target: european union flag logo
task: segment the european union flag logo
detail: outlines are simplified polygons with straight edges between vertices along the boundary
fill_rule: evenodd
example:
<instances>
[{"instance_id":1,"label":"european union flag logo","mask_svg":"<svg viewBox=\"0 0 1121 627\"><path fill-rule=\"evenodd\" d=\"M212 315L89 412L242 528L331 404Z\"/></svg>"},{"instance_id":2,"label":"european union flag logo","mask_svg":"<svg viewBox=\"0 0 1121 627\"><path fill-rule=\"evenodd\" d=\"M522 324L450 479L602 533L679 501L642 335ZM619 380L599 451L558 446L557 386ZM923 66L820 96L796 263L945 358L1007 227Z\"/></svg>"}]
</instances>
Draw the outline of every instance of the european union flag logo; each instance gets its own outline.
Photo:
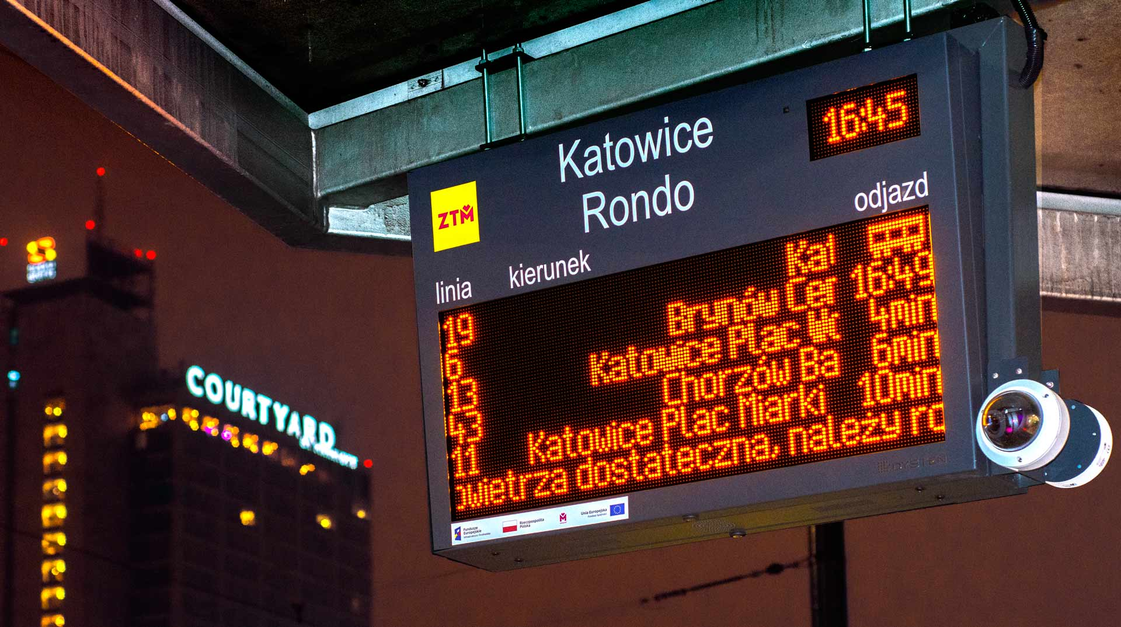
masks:
<instances>
[{"instance_id":1,"label":"european union flag logo","mask_svg":"<svg viewBox=\"0 0 1121 627\"><path fill-rule=\"evenodd\" d=\"M454 530L454 540L458 542L458 541L462 541L461 527L456 527Z\"/></svg>"},{"instance_id":2,"label":"european union flag logo","mask_svg":"<svg viewBox=\"0 0 1121 627\"><path fill-rule=\"evenodd\" d=\"M610 510L610 516L625 515L625 503L619 503L611 505Z\"/></svg>"}]
</instances>

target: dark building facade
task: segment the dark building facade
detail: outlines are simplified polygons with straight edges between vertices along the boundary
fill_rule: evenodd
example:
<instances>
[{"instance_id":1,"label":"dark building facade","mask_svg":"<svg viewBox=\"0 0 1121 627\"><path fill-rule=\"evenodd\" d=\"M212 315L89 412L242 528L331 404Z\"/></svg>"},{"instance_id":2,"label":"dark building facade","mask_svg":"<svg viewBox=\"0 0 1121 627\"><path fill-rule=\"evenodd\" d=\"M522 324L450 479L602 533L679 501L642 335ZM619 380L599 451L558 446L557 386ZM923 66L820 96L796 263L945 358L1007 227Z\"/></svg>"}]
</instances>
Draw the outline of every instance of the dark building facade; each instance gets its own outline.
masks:
<instances>
[{"instance_id":1,"label":"dark building facade","mask_svg":"<svg viewBox=\"0 0 1121 627\"><path fill-rule=\"evenodd\" d=\"M222 407L202 406L183 389L183 379L158 372L152 304L152 264L92 238L87 244L86 276L62 281L48 281L4 294L0 362L6 375L0 412L0 507L0 625L43 627L128 625L184 627L323 625L369 625L370 619L369 481L365 472L344 467L224 411Z\"/></svg>"}]
</instances>

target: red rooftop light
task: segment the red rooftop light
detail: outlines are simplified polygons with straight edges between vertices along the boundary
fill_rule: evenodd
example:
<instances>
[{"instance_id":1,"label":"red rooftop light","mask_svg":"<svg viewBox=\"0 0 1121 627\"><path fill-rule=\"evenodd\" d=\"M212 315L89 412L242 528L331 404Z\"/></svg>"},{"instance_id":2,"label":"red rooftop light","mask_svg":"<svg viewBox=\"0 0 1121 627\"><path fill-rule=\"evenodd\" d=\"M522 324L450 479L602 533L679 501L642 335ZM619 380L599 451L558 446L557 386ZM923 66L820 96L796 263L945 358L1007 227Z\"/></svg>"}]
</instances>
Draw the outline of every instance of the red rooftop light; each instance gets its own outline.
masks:
<instances>
[{"instance_id":1,"label":"red rooftop light","mask_svg":"<svg viewBox=\"0 0 1121 627\"><path fill-rule=\"evenodd\" d=\"M90 230L90 231L94 230L96 226L96 222L93 220L88 220L85 222L85 226L86 230Z\"/></svg>"},{"instance_id":2,"label":"red rooftop light","mask_svg":"<svg viewBox=\"0 0 1121 627\"><path fill-rule=\"evenodd\" d=\"M0 237L0 246L7 246L8 242L8 238L4 237Z\"/></svg>"},{"instance_id":3,"label":"red rooftop light","mask_svg":"<svg viewBox=\"0 0 1121 627\"><path fill-rule=\"evenodd\" d=\"M99 167L96 169L96 173L98 177L104 177L106 173L106 169L103 167Z\"/></svg>"},{"instance_id":4,"label":"red rooftop light","mask_svg":"<svg viewBox=\"0 0 1121 627\"><path fill-rule=\"evenodd\" d=\"M147 259L150 260L154 260L157 256L155 251L153 250L148 250L146 254Z\"/></svg>"},{"instance_id":5,"label":"red rooftop light","mask_svg":"<svg viewBox=\"0 0 1121 627\"><path fill-rule=\"evenodd\" d=\"M373 464L372 459L366 459L363 463L363 464L367 469L372 468Z\"/></svg>"},{"instance_id":6,"label":"red rooftop light","mask_svg":"<svg viewBox=\"0 0 1121 627\"><path fill-rule=\"evenodd\" d=\"M143 256L143 251L140 249L134 249L134 255L138 258L142 258Z\"/></svg>"}]
</instances>

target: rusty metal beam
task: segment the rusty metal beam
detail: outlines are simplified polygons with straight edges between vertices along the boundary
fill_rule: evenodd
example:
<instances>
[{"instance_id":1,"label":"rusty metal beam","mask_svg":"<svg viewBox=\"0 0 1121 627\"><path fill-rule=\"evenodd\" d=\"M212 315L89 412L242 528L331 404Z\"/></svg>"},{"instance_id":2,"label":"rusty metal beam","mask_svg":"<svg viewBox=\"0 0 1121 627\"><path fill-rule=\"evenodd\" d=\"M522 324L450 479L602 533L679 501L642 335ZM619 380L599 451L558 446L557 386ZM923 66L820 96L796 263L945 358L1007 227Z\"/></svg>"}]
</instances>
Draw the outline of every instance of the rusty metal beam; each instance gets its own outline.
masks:
<instances>
[{"instance_id":1,"label":"rusty metal beam","mask_svg":"<svg viewBox=\"0 0 1121 627\"><path fill-rule=\"evenodd\" d=\"M1070 299L1121 302L1121 200L1089 196L1040 192L1039 213L1041 289L1042 295Z\"/></svg>"}]
</instances>

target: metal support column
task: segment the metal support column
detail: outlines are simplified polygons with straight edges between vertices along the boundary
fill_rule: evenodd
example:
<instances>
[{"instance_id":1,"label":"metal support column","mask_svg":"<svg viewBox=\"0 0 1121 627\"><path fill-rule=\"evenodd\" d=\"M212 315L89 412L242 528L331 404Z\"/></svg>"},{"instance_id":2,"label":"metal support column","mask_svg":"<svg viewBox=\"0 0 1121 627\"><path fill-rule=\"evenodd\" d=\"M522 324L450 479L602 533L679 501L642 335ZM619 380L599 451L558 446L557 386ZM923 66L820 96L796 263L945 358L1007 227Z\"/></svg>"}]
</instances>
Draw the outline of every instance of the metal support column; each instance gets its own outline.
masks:
<instances>
[{"instance_id":1,"label":"metal support column","mask_svg":"<svg viewBox=\"0 0 1121 627\"><path fill-rule=\"evenodd\" d=\"M526 120L526 111L523 82L523 58L525 54L521 44L519 43L514 46L512 54L515 56L516 66L516 82L518 102L519 135L523 138L525 137L527 125Z\"/></svg>"},{"instance_id":2,"label":"metal support column","mask_svg":"<svg viewBox=\"0 0 1121 627\"><path fill-rule=\"evenodd\" d=\"M869 52L872 48L871 41L872 19L871 14L870 0L863 0L863 24L864 50Z\"/></svg>"},{"instance_id":3,"label":"metal support column","mask_svg":"<svg viewBox=\"0 0 1121 627\"><path fill-rule=\"evenodd\" d=\"M489 87L489 73L487 52L483 48L479 69L482 75L484 114L485 140L484 145L490 145L492 140Z\"/></svg>"},{"instance_id":4,"label":"metal support column","mask_svg":"<svg viewBox=\"0 0 1121 627\"><path fill-rule=\"evenodd\" d=\"M810 573L812 622L813 627L848 627L846 569L843 521L809 526Z\"/></svg>"}]
</instances>

